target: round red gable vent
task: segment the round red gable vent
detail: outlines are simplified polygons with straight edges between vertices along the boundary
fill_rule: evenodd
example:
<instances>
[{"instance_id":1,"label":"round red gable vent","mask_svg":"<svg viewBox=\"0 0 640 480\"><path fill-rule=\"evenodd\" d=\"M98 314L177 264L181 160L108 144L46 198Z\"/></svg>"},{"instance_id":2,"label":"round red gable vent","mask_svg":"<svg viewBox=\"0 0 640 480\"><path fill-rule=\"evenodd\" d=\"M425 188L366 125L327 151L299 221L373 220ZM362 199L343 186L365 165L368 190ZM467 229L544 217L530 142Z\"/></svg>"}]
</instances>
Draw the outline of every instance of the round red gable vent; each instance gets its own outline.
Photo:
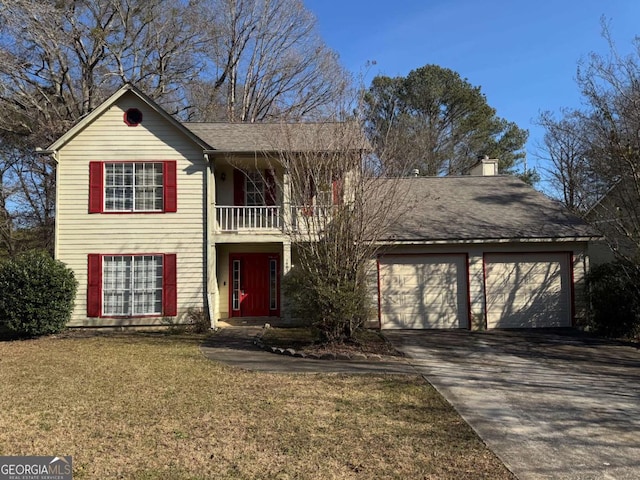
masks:
<instances>
[{"instance_id":1,"label":"round red gable vent","mask_svg":"<svg viewBox=\"0 0 640 480\"><path fill-rule=\"evenodd\" d=\"M124 114L124 121L126 125L131 126L136 126L142 123L143 116L141 111L136 108L129 108Z\"/></svg>"}]
</instances>

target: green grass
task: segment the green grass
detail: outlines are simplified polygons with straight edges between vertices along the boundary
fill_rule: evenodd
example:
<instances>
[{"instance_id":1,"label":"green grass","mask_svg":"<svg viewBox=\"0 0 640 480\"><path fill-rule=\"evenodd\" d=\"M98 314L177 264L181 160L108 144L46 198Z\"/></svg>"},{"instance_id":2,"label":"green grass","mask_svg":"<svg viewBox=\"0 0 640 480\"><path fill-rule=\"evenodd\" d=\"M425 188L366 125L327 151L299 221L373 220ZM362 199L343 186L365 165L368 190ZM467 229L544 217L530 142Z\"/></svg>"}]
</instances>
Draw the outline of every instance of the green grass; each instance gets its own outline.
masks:
<instances>
[{"instance_id":1,"label":"green grass","mask_svg":"<svg viewBox=\"0 0 640 480\"><path fill-rule=\"evenodd\" d=\"M207 360L198 349L202 336L129 333L80 338L76 336L0 343L0 455L73 455L74 478L189 479L335 479L514 478L447 403L418 376L281 375L242 371Z\"/></svg>"}]
</instances>

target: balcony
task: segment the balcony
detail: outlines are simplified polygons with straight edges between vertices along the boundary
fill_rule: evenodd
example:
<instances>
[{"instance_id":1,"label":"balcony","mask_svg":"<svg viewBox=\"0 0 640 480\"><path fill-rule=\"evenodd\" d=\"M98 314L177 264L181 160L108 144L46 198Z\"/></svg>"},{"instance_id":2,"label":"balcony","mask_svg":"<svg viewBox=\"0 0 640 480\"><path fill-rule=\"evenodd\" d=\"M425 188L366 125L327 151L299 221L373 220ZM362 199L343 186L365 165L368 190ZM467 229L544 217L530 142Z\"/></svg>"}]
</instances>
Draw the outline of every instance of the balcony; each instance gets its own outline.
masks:
<instances>
[{"instance_id":1,"label":"balcony","mask_svg":"<svg viewBox=\"0 0 640 480\"><path fill-rule=\"evenodd\" d=\"M280 234L287 230L291 233L304 234L323 231L333 215L336 207L331 205L314 205L310 206L290 206L290 216L286 221L283 215L284 209L279 206L216 206L216 231L225 234Z\"/></svg>"},{"instance_id":2,"label":"balcony","mask_svg":"<svg viewBox=\"0 0 640 480\"><path fill-rule=\"evenodd\" d=\"M291 226L293 231L300 233L320 232L324 230L334 213L335 206L331 205L311 205L309 206L292 206L291 211Z\"/></svg>"},{"instance_id":3,"label":"balcony","mask_svg":"<svg viewBox=\"0 0 640 480\"><path fill-rule=\"evenodd\" d=\"M281 206L216 206L216 216L218 231L223 232L244 232L251 233L260 231L271 233L282 230Z\"/></svg>"}]
</instances>

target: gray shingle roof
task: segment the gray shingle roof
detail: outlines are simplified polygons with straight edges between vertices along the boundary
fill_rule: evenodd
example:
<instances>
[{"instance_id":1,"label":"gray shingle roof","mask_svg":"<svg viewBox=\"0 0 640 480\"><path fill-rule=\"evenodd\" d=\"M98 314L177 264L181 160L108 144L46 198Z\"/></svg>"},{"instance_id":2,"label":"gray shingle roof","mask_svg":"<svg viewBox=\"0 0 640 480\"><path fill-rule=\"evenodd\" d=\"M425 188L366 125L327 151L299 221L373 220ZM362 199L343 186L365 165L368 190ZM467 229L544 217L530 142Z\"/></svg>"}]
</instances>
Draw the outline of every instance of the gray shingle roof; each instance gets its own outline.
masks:
<instances>
[{"instance_id":1,"label":"gray shingle roof","mask_svg":"<svg viewBox=\"0 0 640 480\"><path fill-rule=\"evenodd\" d=\"M355 123L347 123L327 122L325 123L298 123L294 124L280 123L183 123L187 128L201 139L219 151L240 153L245 152L310 151L329 151L360 150L367 149L368 145L364 137Z\"/></svg>"},{"instance_id":2,"label":"gray shingle roof","mask_svg":"<svg viewBox=\"0 0 640 480\"><path fill-rule=\"evenodd\" d=\"M399 207L398 219L383 240L414 241L530 239L564 239L582 237L599 237L598 233L581 219L570 213L558 203L538 192L514 176L463 176L459 177L426 177L380 180L389 184L389 189L396 180L396 185L405 196L403 200L404 207Z\"/></svg>"}]
</instances>

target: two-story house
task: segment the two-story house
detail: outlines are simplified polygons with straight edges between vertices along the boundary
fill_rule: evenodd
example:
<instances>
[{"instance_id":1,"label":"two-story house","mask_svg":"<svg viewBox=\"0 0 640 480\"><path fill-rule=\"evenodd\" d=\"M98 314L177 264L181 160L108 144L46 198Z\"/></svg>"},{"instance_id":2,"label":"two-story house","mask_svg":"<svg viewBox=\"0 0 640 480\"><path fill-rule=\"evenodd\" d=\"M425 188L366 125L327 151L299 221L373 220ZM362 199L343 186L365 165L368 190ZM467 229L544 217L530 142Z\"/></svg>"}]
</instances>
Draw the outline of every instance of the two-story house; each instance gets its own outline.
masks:
<instances>
[{"instance_id":1,"label":"two-story house","mask_svg":"<svg viewBox=\"0 0 640 480\"><path fill-rule=\"evenodd\" d=\"M283 317L282 279L292 267L296 246L290 229L301 228L299 221L350 194L348 175L330 176L321 184L292 185L290 172L281 158L307 150L331 151L343 124L287 124L288 139L282 135L282 125L268 124L180 123L134 86L126 84L44 151L57 161L57 192L55 256L72 268L80 284L70 326L159 325L183 321L189 307L203 308L213 322L228 317ZM385 328L470 328L572 326L584 311L580 284L588 267L587 244L596 235L589 227L519 180L496 174L491 162L483 162L472 176L448 178L406 178L400 183L412 208L394 223L375 262L373 300L379 311L373 324ZM309 202L291 202L294 188L303 189ZM349 157L357 159L364 146L355 144Z\"/></svg>"},{"instance_id":2,"label":"two-story house","mask_svg":"<svg viewBox=\"0 0 640 480\"><path fill-rule=\"evenodd\" d=\"M289 181L278 160L282 146L277 145L278 124L233 124L215 123L182 125L132 85L125 85L47 149L57 162L56 257L73 269L79 282L79 292L70 326L153 325L180 321L189 307L203 308L212 319L240 316L280 316L282 311L281 277L291 268L291 243L284 224L292 222ZM316 125L297 125L301 137Z\"/></svg>"}]
</instances>

